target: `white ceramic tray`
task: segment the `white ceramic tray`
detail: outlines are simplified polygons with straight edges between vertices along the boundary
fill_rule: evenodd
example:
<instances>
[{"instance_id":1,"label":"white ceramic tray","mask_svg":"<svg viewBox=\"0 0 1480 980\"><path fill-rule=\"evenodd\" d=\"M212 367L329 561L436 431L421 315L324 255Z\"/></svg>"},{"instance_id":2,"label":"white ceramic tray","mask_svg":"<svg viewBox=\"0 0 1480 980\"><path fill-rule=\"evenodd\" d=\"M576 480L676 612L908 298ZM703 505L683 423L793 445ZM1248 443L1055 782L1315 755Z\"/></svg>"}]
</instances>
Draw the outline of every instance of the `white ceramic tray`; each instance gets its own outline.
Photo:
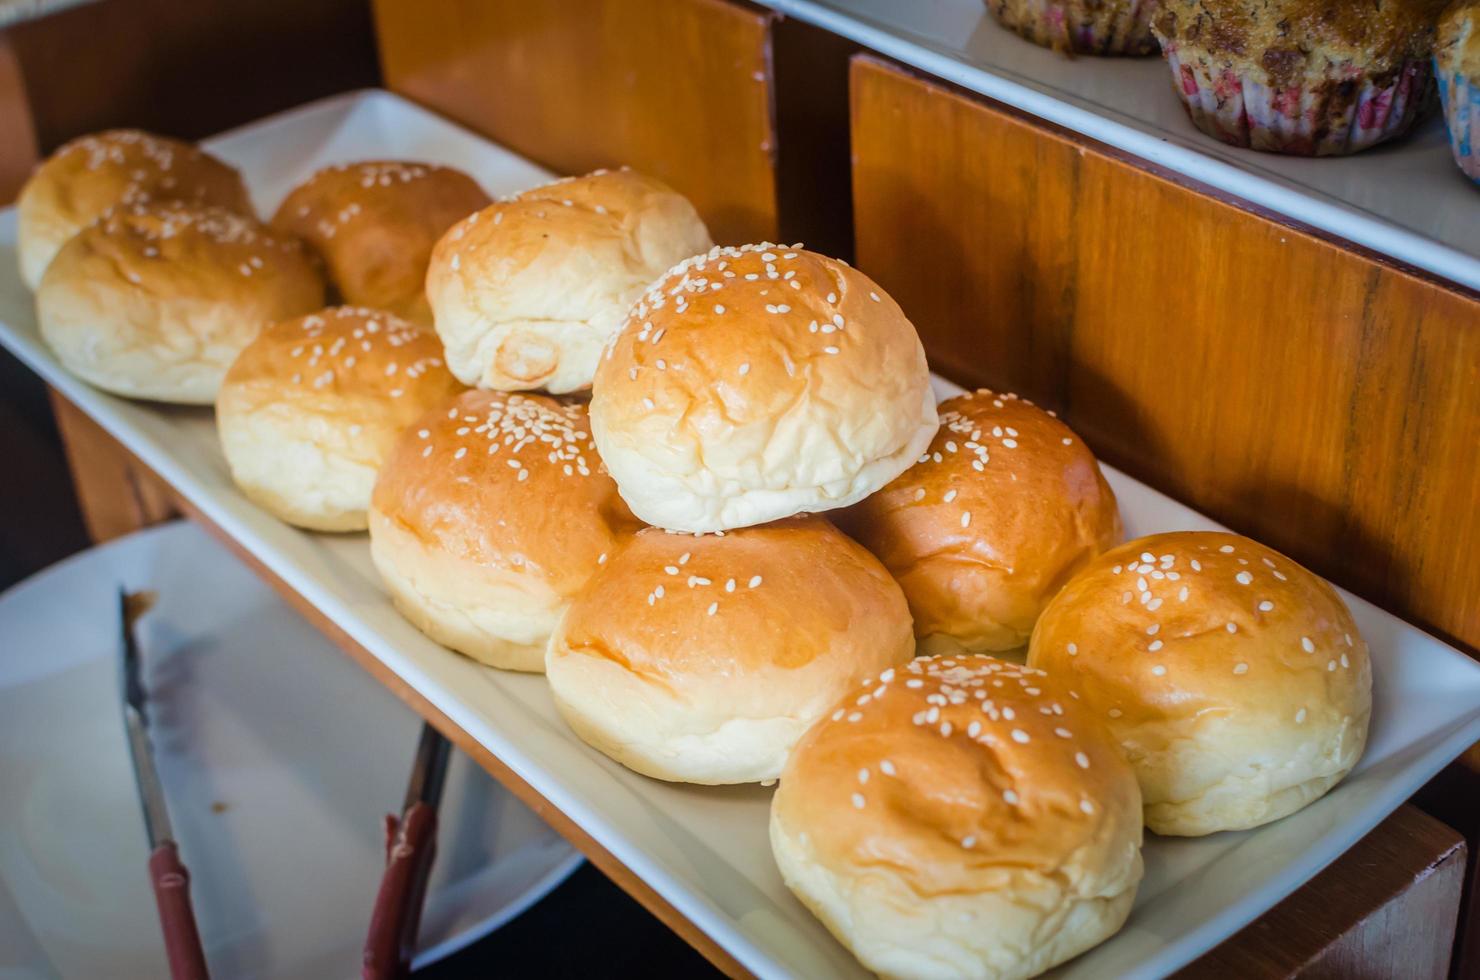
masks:
<instances>
[{"instance_id":1,"label":"white ceramic tray","mask_svg":"<svg viewBox=\"0 0 1480 980\"><path fill-rule=\"evenodd\" d=\"M321 536L294 530L258 510L234 488L219 450L210 411L129 402L96 391L63 371L38 338L30 299L15 270L13 212L0 212L0 341L134 452L234 539L501 760L746 967L762 977L862 976L861 967L785 890L768 851L767 819L770 791L760 787L709 788L660 783L634 774L583 745L559 719L542 677L487 670L430 642L394 613L372 569L364 536ZM1344 593L1374 653L1375 703L1370 744L1358 769L1331 794L1292 817L1259 830L1191 840L1147 839L1147 872L1131 919L1117 936L1058 972L1064 977L1161 976L1190 961L1264 912L1366 834L1446 763L1480 738L1480 665L1371 605ZM209 148L242 167L260 208L270 209L291 184L326 163L372 157L422 158L462 166L497 194L528 186L545 176L540 169L392 95L370 91L321 102L207 141ZM1210 521L1117 472L1108 471L1130 534L1215 526Z\"/></svg>"},{"instance_id":2,"label":"white ceramic tray","mask_svg":"<svg viewBox=\"0 0 1480 980\"><path fill-rule=\"evenodd\" d=\"M192 875L192 897L208 962L217 977L305 980L354 976L384 862L381 815L400 807L420 727L417 717L360 669L202 529L182 522L140 532L68 559L0 595L0 845L0 976L13 980L52 977L158 978L168 974L148 873L146 833L126 744L119 695L118 588L158 590L159 601L139 625L155 755L180 851ZM438 852L422 922L419 966L445 956L505 923L564 879L581 861L572 847L462 753L453 752L441 808Z\"/></svg>"},{"instance_id":3,"label":"white ceramic tray","mask_svg":"<svg viewBox=\"0 0 1480 980\"><path fill-rule=\"evenodd\" d=\"M1464 177L1452 160L1442 122L1436 111L1405 139L1346 158L1311 159L1270 154L1227 146L1193 128L1172 89L1169 71L1161 58L1069 58L1032 44L998 25L981 0L756 0L760 4L842 36L909 65L1202 182L1231 195L1475 289L1480 289L1480 188Z\"/></svg>"}]
</instances>

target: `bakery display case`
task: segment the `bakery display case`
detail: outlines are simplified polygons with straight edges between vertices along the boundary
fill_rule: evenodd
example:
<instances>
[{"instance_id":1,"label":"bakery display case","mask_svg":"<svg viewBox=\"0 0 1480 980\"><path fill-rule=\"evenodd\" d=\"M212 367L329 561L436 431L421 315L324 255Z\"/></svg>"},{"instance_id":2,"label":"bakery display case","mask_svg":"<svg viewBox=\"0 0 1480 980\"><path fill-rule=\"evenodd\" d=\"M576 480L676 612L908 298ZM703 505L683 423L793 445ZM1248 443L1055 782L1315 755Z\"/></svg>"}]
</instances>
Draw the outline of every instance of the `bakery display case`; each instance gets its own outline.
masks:
<instances>
[{"instance_id":1,"label":"bakery display case","mask_svg":"<svg viewBox=\"0 0 1480 980\"><path fill-rule=\"evenodd\" d=\"M338 297L372 309L319 313L320 293L265 316L278 325L242 342L179 393L170 360L121 363L108 346L139 322L135 277L193 227L159 201L127 202L42 261L40 308L21 276L26 207L1 215L0 342L49 392L89 534L102 541L181 513L211 533L358 665L440 731L721 972L734 976L1464 976L1480 950L1470 891L1480 717L1474 447L1479 442L1480 192L1457 166L1436 112L1390 143L1336 158L1280 156L1222 145L1190 124L1160 57L1099 58L1032 45L968 0L901 5L855 0L547 0L534 4L388 0L197 11L171 29L254 48L278 31L325 53L301 73L286 65L244 118L195 50L146 52L159 75L213 80L145 111L147 85L77 91L42 55L116 17L170 4L112 0L0 33L0 126L14 127L0 171L23 176L69 139L114 126L149 126L190 140L240 174L252 214L273 225L208 233L261 249L295 223ZM443 217L417 205L355 244L352 223L439 165L471 181ZM1258 777L1199 784L1210 763L1150 746L1243 743ZM1018 849L1077 883L1092 896L1003 875ZM412 269L410 288L371 291L380 249ZM231 252L232 303L241 283L273 271ZM301 186L317 172L351 177L316 201ZM993 914L1020 899L1040 907L1043 926ZM910 765L949 771L948 790L909 776ZM170 310L174 279L151 283L151 302ZM84 246L112 255L118 274L83 262ZM1177 700L1208 706L1172 723Z\"/></svg>"}]
</instances>

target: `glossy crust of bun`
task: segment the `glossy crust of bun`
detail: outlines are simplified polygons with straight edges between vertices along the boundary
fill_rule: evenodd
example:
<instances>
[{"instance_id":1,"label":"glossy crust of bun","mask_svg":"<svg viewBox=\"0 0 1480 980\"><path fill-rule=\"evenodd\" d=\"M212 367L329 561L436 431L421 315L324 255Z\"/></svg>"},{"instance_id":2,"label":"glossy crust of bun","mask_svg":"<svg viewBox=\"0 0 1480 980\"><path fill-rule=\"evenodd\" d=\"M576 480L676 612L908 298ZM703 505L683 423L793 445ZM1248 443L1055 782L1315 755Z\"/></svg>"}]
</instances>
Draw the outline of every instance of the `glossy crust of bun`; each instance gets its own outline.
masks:
<instances>
[{"instance_id":1,"label":"glossy crust of bun","mask_svg":"<svg viewBox=\"0 0 1480 980\"><path fill-rule=\"evenodd\" d=\"M298 526L325 531L363 530L375 476L402 431L430 408L444 404L462 387L446 369L436 333L383 311L340 306L270 326L244 349L227 373L217 399L216 418L224 452L235 481L248 497L280 518Z\"/></svg>"},{"instance_id":2,"label":"glossy crust of bun","mask_svg":"<svg viewBox=\"0 0 1480 980\"><path fill-rule=\"evenodd\" d=\"M152 202L115 208L71 239L50 263L36 295L40 334L67 369L100 388L129 397L194 404L212 404L228 367L266 325L289 319L323 307L325 286L314 262L299 241L273 233L253 220L221 209L170 202Z\"/></svg>"},{"instance_id":3,"label":"glossy crust of bun","mask_svg":"<svg viewBox=\"0 0 1480 980\"><path fill-rule=\"evenodd\" d=\"M40 165L22 189L17 202L17 243L22 279L33 291L37 289L47 266L67 241L110 208L156 200L218 206L246 216L254 215L250 199L236 169L191 144L134 130L113 130L78 138L66 144Z\"/></svg>"},{"instance_id":4,"label":"glossy crust of bun","mask_svg":"<svg viewBox=\"0 0 1480 980\"><path fill-rule=\"evenodd\" d=\"M764 781L777 776L793 743L846 692L866 676L907 662L914 652L907 607L897 586L873 557L823 519L812 516L718 535L692 536L648 528L608 562L572 604L551 640L546 669L556 703L569 724L584 740L635 771L661 779L710 784Z\"/></svg>"},{"instance_id":5,"label":"glossy crust of bun","mask_svg":"<svg viewBox=\"0 0 1480 980\"><path fill-rule=\"evenodd\" d=\"M765 244L711 250L672 269L645 293L598 367L592 399L593 430L603 455L632 511L651 524L677 530L703 532L754 525L794 515L849 506L888 483L911 465L937 432L937 415L923 348L913 327L895 302L867 277L839 261L797 248Z\"/></svg>"},{"instance_id":6,"label":"glossy crust of bun","mask_svg":"<svg viewBox=\"0 0 1480 980\"><path fill-rule=\"evenodd\" d=\"M879 558L901 585L909 602L923 653L1000 653L1025 647L1039 614L1075 570L1122 538L1122 527L1115 498L1088 447L1062 422L1017 396L982 390L940 403L941 428L918 462L899 477L840 516L838 524Z\"/></svg>"},{"instance_id":7,"label":"glossy crust of bun","mask_svg":"<svg viewBox=\"0 0 1480 980\"><path fill-rule=\"evenodd\" d=\"M660 181L625 169L558 181L503 200L459 222L437 243L427 274L426 288L453 372L467 384L500 390L542 389L562 394L589 388L602 347L619 328L630 305L653 280L678 261L711 247L708 230L689 201Z\"/></svg>"},{"instance_id":8,"label":"glossy crust of bun","mask_svg":"<svg viewBox=\"0 0 1480 980\"><path fill-rule=\"evenodd\" d=\"M421 323L431 324L431 313L423 287L434 244L451 225L491 203L489 197L473 179L457 169L428 163L392 161L368 161L329 167L319 171L288 195L272 220L273 225L305 239L325 261L330 278L345 303L388 310Z\"/></svg>"},{"instance_id":9,"label":"glossy crust of bun","mask_svg":"<svg viewBox=\"0 0 1480 980\"><path fill-rule=\"evenodd\" d=\"M803 738L790 757L773 801L770 830L774 855L786 884L867 967L883 977L938 979L1031 977L1082 952L1117 931L1129 913L1143 871L1141 801L1134 776L1107 730L1070 688L1041 672L983 655L922 659L866 680Z\"/></svg>"},{"instance_id":10,"label":"glossy crust of bun","mask_svg":"<svg viewBox=\"0 0 1480 980\"><path fill-rule=\"evenodd\" d=\"M1372 703L1369 652L1345 604L1327 583L1279 553L1242 536L1212 532L1175 532L1138 539L1106 553L1079 572L1045 611L1032 637L1028 661L1075 685L1086 705L1099 712L1126 752L1144 791L1147 828L1161 834L1189 836L1254 827L1293 813L1325 793L1353 767L1365 747Z\"/></svg>"},{"instance_id":11,"label":"glossy crust of bun","mask_svg":"<svg viewBox=\"0 0 1480 980\"><path fill-rule=\"evenodd\" d=\"M429 412L403 432L375 484L369 515L372 558L399 610L436 641L490 666L525 671L542 671L547 638L572 596L625 544L639 525L621 501L592 444L585 407L545 397L474 390Z\"/></svg>"}]
</instances>

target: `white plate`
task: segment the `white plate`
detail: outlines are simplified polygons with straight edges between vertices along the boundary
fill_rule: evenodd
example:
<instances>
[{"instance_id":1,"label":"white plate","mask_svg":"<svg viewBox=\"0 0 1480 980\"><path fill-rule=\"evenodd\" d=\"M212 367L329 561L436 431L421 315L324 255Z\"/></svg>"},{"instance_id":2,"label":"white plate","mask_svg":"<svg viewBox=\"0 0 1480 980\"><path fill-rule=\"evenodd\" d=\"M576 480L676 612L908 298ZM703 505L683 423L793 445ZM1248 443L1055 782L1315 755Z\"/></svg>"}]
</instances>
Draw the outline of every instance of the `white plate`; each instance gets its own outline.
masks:
<instances>
[{"instance_id":1,"label":"white plate","mask_svg":"<svg viewBox=\"0 0 1480 980\"><path fill-rule=\"evenodd\" d=\"M1476 289L1480 289L1480 191L1454 164L1442 119L1434 111L1404 138L1349 157L1311 158L1274 154L1228 146L1194 128L1174 93L1169 70L1161 58L1068 57L1025 41L999 25L979 0L759 0L763 5L845 37L899 61L1267 209Z\"/></svg>"},{"instance_id":2,"label":"white plate","mask_svg":"<svg viewBox=\"0 0 1480 980\"><path fill-rule=\"evenodd\" d=\"M862 969L786 891L772 861L766 836L770 790L754 786L717 789L660 783L634 774L582 744L559 719L542 677L492 671L438 647L395 613L381 589L363 536L326 536L296 531L258 510L235 489L225 468L209 411L128 402L96 391L64 372L38 339L30 299L14 271L14 215L0 212L0 340L184 494L198 509L517 773L749 969L764 977L862 976ZM1373 650L1376 702L1368 751L1357 770L1335 792L1298 814L1263 829L1193 840L1147 840L1147 872L1132 917L1120 934L1061 971L1066 977L1157 976L1184 965L1268 909L1357 841L1480 735L1480 665L1382 611L1343 592ZM453 161L474 172L494 194L532 184L543 173L514 155L387 93L365 92L328 100L206 142L213 150L241 165L264 207L295 180L331 160L395 157ZM1108 468L1130 534L1216 526L1196 513Z\"/></svg>"},{"instance_id":3,"label":"white plate","mask_svg":"<svg viewBox=\"0 0 1480 980\"><path fill-rule=\"evenodd\" d=\"M354 976L384 861L380 819L401 806L421 723L202 530L182 523L146 531L77 556L0 595L0 925L0 977L160 977L168 975L147 871L148 849L123 731L118 689L118 587L158 589L160 602L140 623L154 750L211 969L222 977L322 978ZM582 860L565 841L461 753L453 753L442 807L437 856L423 918L419 963L431 962L494 930L564 880Z\"/></svg>"}]
</instances>

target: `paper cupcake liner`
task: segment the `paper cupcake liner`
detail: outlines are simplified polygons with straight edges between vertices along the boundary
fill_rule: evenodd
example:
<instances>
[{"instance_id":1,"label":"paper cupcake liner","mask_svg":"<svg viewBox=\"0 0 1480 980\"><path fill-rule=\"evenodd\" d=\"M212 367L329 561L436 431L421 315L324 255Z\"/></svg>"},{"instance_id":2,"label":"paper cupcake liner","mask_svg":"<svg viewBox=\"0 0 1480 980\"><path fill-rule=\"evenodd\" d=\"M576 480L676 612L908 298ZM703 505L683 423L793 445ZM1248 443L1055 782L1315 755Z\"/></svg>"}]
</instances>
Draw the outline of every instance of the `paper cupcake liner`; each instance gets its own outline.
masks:
<instances>
[{"instance_id":1,"label":"paper cupcake liner","mask_svg":"<svg viewBox=\"0 0 1480 980\"><path fill-rule=\"evenodd\" d=\"M1476 182L1480 182L1480 85L1474 84L1462 74L1440 70L1436 68L1440 96L1452 151L1457 164L1466 175Z\"/></svg>"},{"instance_id":2,"label":"paper cupcake liner","mask_svg":"<svg viewBox=\"0 0 1480 980\"><path fill-rule=\"evenodd\" d=\"M1103 0L1092 7L1083 0L986 0L989 9L1004 26L1039 45L1068 53L1096 55L1147 55L1157 52L1157 43L1151 32L1150 23L1156 0Z\"/></svg>"},{"instance_id":3,"label":"paper cupcake liner","mask_svg":"<svg viewBox=\"0 0 1480 980\"><path fill-rule=\"evenodd\" d=\"M1173 85L1195 125L1204 132L1232 145L1285 154L1315 156L1352 154L1404 133L1421 113L1428 98L1433 66L1428 60L1410 60L1385 84L1377 83L1352 67L1339 78L1312 78L1304 85L1274 88L1232 68L1202 51L1169 43L1163 49L1173 74Z\"/></svg>"}]
</instances>

